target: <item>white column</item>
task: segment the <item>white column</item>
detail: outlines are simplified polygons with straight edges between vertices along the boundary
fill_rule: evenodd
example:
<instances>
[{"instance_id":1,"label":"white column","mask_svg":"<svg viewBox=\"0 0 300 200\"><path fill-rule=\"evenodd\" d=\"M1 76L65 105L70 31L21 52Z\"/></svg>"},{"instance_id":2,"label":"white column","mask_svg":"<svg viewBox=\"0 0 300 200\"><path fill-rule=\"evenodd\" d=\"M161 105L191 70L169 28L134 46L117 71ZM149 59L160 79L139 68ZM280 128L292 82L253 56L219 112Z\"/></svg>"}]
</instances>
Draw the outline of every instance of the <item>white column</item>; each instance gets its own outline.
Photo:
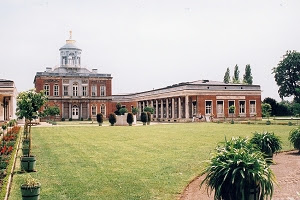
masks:
<instances>
[{"instance_id":1,"label":"white column","mask_svg":"<svg viewBox=\"0 0 300 200\"><path fill-rule=\"evenodd\" d=\"M181 118L181 100L179 96L178 99L178 118Z\"/></svg>"},{"instance_id":2,"label":"white column","mask_svg":"<svg viewBox=\"0 0 300 200\"><path fill-rule=\"evenodd\" d=\"M150 101L150 105L154 110L153 104L153 100ZM153 114L151 114L151 118L153 119Z\"/></svg>"},{"instance_id":3,"label":"white column","mask_svg":"<svg viewBox=\"0 0 300 200\"><path fill-rule=\"evenodd\" d=\"M145 101L143 101L143 109L141 110L143 113L145 106Z\"/></svg>"},{"instance_id":4,"label":"white column","mask_svg":"<svg viewBox=\"0 0 300 200\"><path fill-rule=\"evenodd\" d=\"M188 119L189 117L189 106L188 101L189 97L187 96L185 96L185 118Z\"/></svg>"},{"instance_id":5,"label":"white column","mask_svg":"<svg viewBox=\"0 0 300 200\"><path fill-rule=\"evenodd\" d=\"M161 99L161 118L163 118L163 99Z\"/></svg>"},{"instance_id":6,"label":"white column","mask_svg":"<svg viewBox=\"0 0 300 200\"><path fill-rule=\"evenodd\" d=\"M158 100L156 100L156 120L158 117Z\"/></svg>"},{"instance_id":7,"label":"white column","mask_svg":"<svg viewBox=\"0 0 300 200\"><path fill-rule=\"evenodd\" d=\"M80 120L82 117L82 103L80 103Z\"/></svg>"},{"instance_id":8,"label":"white column","mask_svg":"<svg viewBox=\"0 0 300 200\"><path fill-rule=\"evenodd\" d=\"M166 118L169 118L169 103L167 98L166 101Z\"/></svg>"},{"instance_id":9,"label":"white column","mask_svg":"<svg viewBox=\"0 0 300 200\"><path fill-rule=\"evenodd\" d=\"M87 117L90 118L90 104L88 102L87 107Z\"/></svg>"},{"instance_id":10,"label":"white column","mask_svg":"<svg viewBox=\"0 0 300 200\"><path fill-rule=\"evenodd\" d=\"M175 101L173 97L172 99L172 119L176 118L175 117Z\"/></svg>"}]
</instances>

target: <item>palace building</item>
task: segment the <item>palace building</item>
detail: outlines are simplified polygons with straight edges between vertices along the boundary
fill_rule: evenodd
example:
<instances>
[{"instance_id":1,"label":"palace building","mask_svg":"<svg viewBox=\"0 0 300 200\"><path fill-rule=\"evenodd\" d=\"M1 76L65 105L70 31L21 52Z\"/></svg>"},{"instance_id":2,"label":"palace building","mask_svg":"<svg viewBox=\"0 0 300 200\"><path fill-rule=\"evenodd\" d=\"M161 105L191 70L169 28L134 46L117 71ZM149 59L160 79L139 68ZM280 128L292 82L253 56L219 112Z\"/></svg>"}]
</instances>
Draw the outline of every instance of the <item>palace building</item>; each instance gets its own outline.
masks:
<instances>
[{"instance_id":1,"label":"palace building","mask_svg":"<svg viewBox=\"0 0 300 200\"><path fill-rule=\"evenodd\" d=\"M256 118L261 119L261 90L259 85L231 84L207 80L180 83L154 90L124 95L112 95L112 78L111 74L106 74L98 73L97 69L88 70L88 69L81 67L81 49L78 48L70 33L70 39L66 40L66 44L59 49L60 53L60 65L54 68L48 68L43 72L37 72L34 81L35 87L37 91L44 90L49 100L47 106L54 105L58 106L61 111L60 118L71 119L83 119L96 118L96 113L101 113L105 116L116 110L116 104L119 102L130 111L134 107L138 107L140 113L146 106L150 106L154 108L153 120L157 121L174 122L181 122L198 120L209 121L213 119L223 120L227 118L244 119ZM235 106L235 111L231 114L228 107Z\"/></svg>"}]
</instances>

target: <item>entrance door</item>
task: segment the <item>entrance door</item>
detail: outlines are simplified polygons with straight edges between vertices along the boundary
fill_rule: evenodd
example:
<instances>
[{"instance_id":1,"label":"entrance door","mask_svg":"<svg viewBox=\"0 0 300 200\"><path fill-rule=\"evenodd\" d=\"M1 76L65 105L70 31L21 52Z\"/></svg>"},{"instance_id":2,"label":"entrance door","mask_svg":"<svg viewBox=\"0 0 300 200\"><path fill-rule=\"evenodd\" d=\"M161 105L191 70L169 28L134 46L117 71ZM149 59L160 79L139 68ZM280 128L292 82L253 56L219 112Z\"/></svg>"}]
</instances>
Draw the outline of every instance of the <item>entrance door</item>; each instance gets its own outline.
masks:
<instances>
[{"instance_id":1,"label":"entrance door","mask_svg":"<svg viewBox=\"0 0 300 200\"><path fill-rule=\"evenodd\" d=\"M77 105L74 105L72 108L72 119L79 119L79 107L78 109Z\"/></svg>"}]
</instances>

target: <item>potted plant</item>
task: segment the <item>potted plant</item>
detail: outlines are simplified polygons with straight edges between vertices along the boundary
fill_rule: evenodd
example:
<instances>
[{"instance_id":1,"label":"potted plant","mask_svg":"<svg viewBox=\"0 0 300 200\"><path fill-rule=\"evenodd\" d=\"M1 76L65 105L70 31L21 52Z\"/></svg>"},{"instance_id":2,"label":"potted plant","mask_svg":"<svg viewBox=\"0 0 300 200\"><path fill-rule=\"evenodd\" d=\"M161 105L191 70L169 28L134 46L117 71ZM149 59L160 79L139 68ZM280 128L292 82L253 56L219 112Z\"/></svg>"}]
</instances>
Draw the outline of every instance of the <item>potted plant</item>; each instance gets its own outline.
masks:
<instances>
[{"instance_id":1,"label":"potted plant","mask_svg":"<svg viewBox=\"0 0 300 200\"><path fill-rule=\"evenodd\" d=\"M300 127L299 127L297 128L296 128L290 131L290 133L289 138L288 138L291 143L293 144L294 148L299 150L299 155L300 153Z\"/></svg>"},{"instance_id":2,"label":"potted plant","mask_svg":"<svg viewBox=\"0 0 300 200\"><path fill-rule=\"evenodd\" d=\"M133 107L131 112L132 112L133 115L135 115L139 112L138 108L134 107Z\"/></svg>"},{"instance_id":3,"label":"potted plant","mask_svg":"<svg viewBox=\"0 0 300 200\"><path fill-rule=\"evenodd\" d=\"M143 123L143 125L147 125L146 124L148 120L148 118L147 113L143 112L141 114L141 120Z\"/></svg>"},{"instance_id":4,"label":"potted plant","mask_svg":"<svg viewBox=\"0 0 300 200\"><path fill-rule=\"evenodd\" d=\"M25 200L37 200L39 199L40 191L41 184L35 179L30 176L30 174L27 174L27 175L24 182L21 186L20 189L21 189L22 199Z\"/></svg>"},{"instance_id":5,"label":"potted plant","mask_svg":"<svg viewBox=\"0 0 300 200\"><path fill-rule=\"evenodd\" d=\"M263 153L264 153L264 156L267 160L272 162L273 154L277 152L282 149L281 142L280 138L273 133L269 132L265 132L261 133L255 132L253 136L250 141L253 144Z\"/></svg>"},{"instance_id":6,"label":"potted plant","mask_svg":"<svg viewBox=\"0 0 300 200\"><path fill-rule=\"evenodd\" d=\"M5 135L5 130L7 129L7 125L5 124L2 125L3 132Z\"/></svg>"},{"instance_id":7,"label":"potted plant","mask_svg":"<svg viewBox=\"0 0 300 200\"><path fill-rule=\"evenodd\" d=\"M133 121L134 121L133 115L130 111L127 115L127 124L128 122L129 126L132 126Z\"/></svg>"},{"instance_id":8,"label":"potted plant","mask_svg":"<svg viewBox=\"0 0 300 200\"><path fill-rule=\"evenodd\" d=\"M206 176L201 183L201 187L205 184L208 190L213 191L214 189L214 199L225 200L237 200L264 199L269 196L272 197L273 191L274 175L272 171L263 156L261 152L256 150L253 146L247 139L237 138L233 138L229 141L226 141L224 145L218 147L205 168L201 174Z\"/></svg>"},{"instance_id":9,"label":"potted plant","mask_svg":"<svg viewBox=\"0 0 300 200\"><path fill-rule=\"evenodd\" d=\"M115 113L111 113L111 115L110 113L108 118L111 125L111 126L115 126L114 125L116 122L116 114Z\"/></svg>"},{"instance_id":10,"label":"potted plant","mask_svg":"<svg viewBox=\"0 0 300 200\"><path fill-rule=\"evenodd\" d=\"M96 117L97 117L97 121L100 127L101 125L102 127L103 121L103 114L102 113L98 113Z\"/></svg>"},{"instance_id":11,"label":"potted plant","mask_svg":"<svg viewBox=\"0 0 300 200\"><path fill-rule=\"evenodd\" d=\"M17 101L17 110L16 115L17 115L19 119L25 118L24 133L25 136L28 141L28 154L21 156L21 169L27 171L35 171L35 165L36 159L34 155L31 155L32 140L31 131L32 120L38 118L39 114L39 109L45 104L47 100L47 96L45 95L43 91L37 93L33 90L29 90L29 91L22 92L18 94Z\"/></svg>"},{"instance_id":12,"label":"potted plant","mask_svg":"<svg viewBox=\"0 0 300 200\"><path fill-rule=\"evenodd\" d=\"M120 115L123 115L129 111L125 108L120 108L119 111Z\"/></svg>"}]
</instances>

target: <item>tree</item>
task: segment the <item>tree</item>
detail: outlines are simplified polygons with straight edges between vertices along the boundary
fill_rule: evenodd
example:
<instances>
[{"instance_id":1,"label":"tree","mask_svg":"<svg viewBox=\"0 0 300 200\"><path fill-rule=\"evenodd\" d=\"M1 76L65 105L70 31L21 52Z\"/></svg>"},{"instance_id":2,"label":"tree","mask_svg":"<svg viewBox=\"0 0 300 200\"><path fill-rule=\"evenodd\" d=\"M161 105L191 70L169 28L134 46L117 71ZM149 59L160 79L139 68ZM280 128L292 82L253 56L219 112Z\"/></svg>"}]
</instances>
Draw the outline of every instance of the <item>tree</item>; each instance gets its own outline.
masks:
<instances>
[{"instance_id":1,"label":"tree","mask_svg":"<svg viewBox=\"0 0 300 200\"><path fill-rule=\"evenodd\" d=\"M101 113L99 113L95 116L97 117L97 121L100 127L101 125L102 127L103 119L103 114Z\"/></svg>"},{"instance_id":2,"label":"tree","mask_svg":"<svg viewBox=\"0 0 300 200\"><path fill-rule=\"evenodd\" d=\"M281 98L286 97L293 96L295 101L300 104L300 53L295 51L287 51L285 55L283 56L283 60L279 62L278 66L273 68L273 72L274 76L276 82L279 87L278 93Z\"/></svg>"},{"instance_id":3,"label":"tree","mask_svg":"<svg viewBox=\"0 0 300 200\"><path fill-rule=\"evenodd\" d=\"M127 124L128 122L129 126L132 126L132 124L134 121L133 115L130 111L127 115Z\"/></svg>"},{"instance_id":4,"label":"tree","mask_svg":"<svg viewBox=\"0 0 300 200\"><path fill-rule=\"evenodd\" d=\"M229 83L230 81L230 71L229 67L228 67L225 73L223 81L225 83Z\"/></svg>"},{"instance_id":5,"label":"tree","mask_svg":"<svg viewBox=\"0 0 300 200\"><path fill-rule=\"evenodd\" d=\"M35 90L27 90L29 91L21 92L17 97L17 104L16 115L17 115L19 119L21 119L25 118L25 121L24 132L29 133L29 148L28 157L30 156L31 150L31 124L32 120L38 118L40 109L47 101L47 96L43 93L45 92L41 91L38 93L35 92ZM28 127L29 125L29 129L28 131ZM27 133L26 136L27 138Z\"/></svg>"},{"instance_id":6,"label":"tree","mask_svg":"<svg viewBox=\"0 0 300 200\"><path fill-rule=\"evenodd\" d=\"M55 121L55 117L53 116L55 116L60 114L60 110L58 106L50 106L46 108L43 112L45 116L48 116L54 117L54 122Z\"/></svg>"},{"instance_id":7,"label":"tree","mask_svg":"<svg viewBox=\"0 0 300 200\"><path fill-rule=\"evenodd\" d=\"M239 76L240 70L239 72L238 65L235 65L234 70L234 75L232 79L232 82L235 83L240 83Z\"/></svg>"},{"instance_id":8,"label":"tree","mask_svg":"<svg viewBox=\"0 0 300 200\"><path fill-rule=\"evenodd\" d=\"M116 114L114 113L110 113L108 118L111 125L111 126L115 126L114 125L116 122Z\"/></svg>"},{"instance_id":9,"label":"tree","mask_svg":"<svg viewBox=\"0 0 300 200\"><path fill-rule=\"evenodd\" d=\"M261 105L262 109L262 114L263 116L268 118L268 121L271 113L272 108L270 104L266 103L262 103Z\"/></svg>"},{"instance_id":10,"label":"tree","mask_svg":"<svg viewBox=\"0 0 300 200\"><path fill-rule=\"evenodd\" d=\"M249 64L247 65L246 65L245 69L245 73L243 77L243 81L245 84L252 85L253 81L252 73L251 72L251 68Z\"/></svg>"},{"instance_id":11,"label":"tree","mask_svg":"<svg viewBox=\"0 0 300 200\"><path fill-rule=\"evenodd\" d=\"M229 108L229 113L231 114L232 118L231 123L234 124L233 117L233 116L235 112L235 106L233 105L232 104Z\"/></svg>"},{"instance_id":12,"label":"tree","mask_svg":"<svg viewBox=\"0 0 300 200\"><path fill-rule=\"evenodd\" d=\"M150 106L148 106L144 108L144 112L150 112L152 115L154 112L154 108Z\"/></svg>"},{"instance_id":13,"label":"tree","mask_svg":"<svg viewBox=\"0 0 300 200\"><path fill-rule=\"evenodd\" d=\"M263 101L262 103L267 103L271 105L272 111L271 109L271 113L272 117L274 115L278 116L277 112L278 104L276 100L272 98L268 97L266 97Z\"/></svg>"},{"instance_id":14,"label":"tree","mask_svg":"<svg viewBox=\"0 0 300 200\"><path fill-rule=\"evenodd\" d=\"M143 123L143 125L146 125L146 123L148 120L148 116L146 112L142 112L141 115L141 120Z\"/></svg>"}]
</instances>

